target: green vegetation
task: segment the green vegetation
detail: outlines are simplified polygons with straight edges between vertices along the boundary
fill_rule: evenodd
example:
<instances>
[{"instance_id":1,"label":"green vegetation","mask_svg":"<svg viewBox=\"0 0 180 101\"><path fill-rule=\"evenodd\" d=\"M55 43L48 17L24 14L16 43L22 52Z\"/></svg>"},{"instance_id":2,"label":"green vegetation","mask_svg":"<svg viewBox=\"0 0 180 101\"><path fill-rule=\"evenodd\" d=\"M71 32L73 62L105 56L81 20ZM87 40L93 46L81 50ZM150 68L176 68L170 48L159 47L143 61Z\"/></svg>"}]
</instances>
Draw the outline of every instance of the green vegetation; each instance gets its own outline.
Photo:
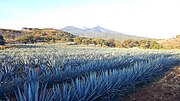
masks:
<instances>
[{"instance_id":1,"label":"green vegetation","mask_svg":"<svg viewBox=\"0 0 180 101\"><path fill-rule=\"evenodd\" d=\"M145 49L162 49L163 47L163 46L159 44L155 41L151 40L140 40L138 41L136 40L129 39L124 41L123 40L122 45L126 48L130 48L137 47Z\"/></svg>"},{"instance_id":2,"label":"green vegetation","mask_svg":"<svg viewBox=\"0 0 180 101\"><path fill-rule=\"evenodd\" d=\"M43 29L33 28L22 28L24 29L19 31L15 30L10 30L6 29L0 30L0 33L3 33L4 38L6 39L8 43L25 43L23 44L31 43L44 42L53 43L57 41L60 42L72 42L75 36L67 32L64 32L60 30L53 29L47 28Z\"/></svg>"},{"instance_id":3,"label":"green vegetation","mask_svg":"<svg viewBox=\"0 0 180 101\"><path fill-rule=\"evenodd\" d=\"M125 48L131 48L136 47L146 49L161 49L164 47L156 42L157 41L151 40L138 40L128 39L121 42L116 40L112 39L105 40L100 38L90 38L80 37L76 37L75 39L74 37L74 41L76 44L80 44L87 45L92 44L100 46L110 47Z\"/></svg>"},{"instance_id":4,"label":"green vegetation","mask_svg":"<svg viewBox=\"0 0 180 101\"><path fill-rule=\"evenodd\" d=\"M103 44L105 40L104 40L100 38L93 38L92 41L95 45L98 45L103 46Z\"/></svg>"},{"instance_id":5,"label":"green vegetation","mask_svg":"<svg viewBox=\"0 0 180 101\"><path fill-rule=\"evenodd\" d=\"M5 41L2 35L0 35L0 45L4 45L5 43Z\"/></svg>"},{"instance_id":6,"label":"green vegetation","mask_svg":"<svg viewBox=\"0 0 180 101\"><path fill-rule=\"evenodd\" d=\"M73 44L80 45L87 45L85 46L92 45L92 44L99 47L106 47L125 48L136 48L134 47L145 49L178 49L180 48L179 43L179 38L180 36L178 35L172 40L174 41L168 41L163 43L159 43L159 40L148 39L138 40L132 39L128 39L131 37L127 37L126 40L120 41L116 40L113 38L108 39L96 38L98 37L92 38L83 37L72 35L71 33L65 32L64 31L50 28L39 29L37 28L26 28L26 27L22 29L24 30L16 30L4 29L0 29L0 32L3 36L6 41L6 43L11 43L15 44L18 43L22 43L26 44L29 43L31 44L40 42L47 43L69 42L75 42L68 45L75 45ZM5 44L3 40L1 44Z\"/></svg>"},{"instance_id":7,"label":"green vegetation","mask_svg":"<svg viewBox=\"0 0 180 101\"><path fill-rule=\"evenodd\" d=\"M176 38L180 38L180 35L177 35Z\"/></svg>"}]
</instances>

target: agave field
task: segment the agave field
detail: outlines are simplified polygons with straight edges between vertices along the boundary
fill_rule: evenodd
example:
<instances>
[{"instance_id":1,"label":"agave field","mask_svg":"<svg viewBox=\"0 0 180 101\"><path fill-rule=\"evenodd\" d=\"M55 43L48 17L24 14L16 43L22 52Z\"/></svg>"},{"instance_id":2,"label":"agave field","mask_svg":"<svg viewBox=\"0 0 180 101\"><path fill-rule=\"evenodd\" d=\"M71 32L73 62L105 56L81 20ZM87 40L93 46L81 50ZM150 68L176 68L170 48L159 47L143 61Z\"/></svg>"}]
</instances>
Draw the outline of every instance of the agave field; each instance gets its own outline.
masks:
<instances>
[{"instance_id":1,"label":"agave field","mask_svg":"<svg viewBox=\"0 0 180 101\"><path fill-rule=\"evenodd\" d=\"M167 71L180 64L180 50L153 50L131 49L105 48L81 47L62 47L58 45L48 46L35 46L24 48L13 48L0 51L0 100L11 101L97 101L122 100L126 95L135 91L141 86L150 84L150 83L164 75Z\"/></svg>"}]
</instances>

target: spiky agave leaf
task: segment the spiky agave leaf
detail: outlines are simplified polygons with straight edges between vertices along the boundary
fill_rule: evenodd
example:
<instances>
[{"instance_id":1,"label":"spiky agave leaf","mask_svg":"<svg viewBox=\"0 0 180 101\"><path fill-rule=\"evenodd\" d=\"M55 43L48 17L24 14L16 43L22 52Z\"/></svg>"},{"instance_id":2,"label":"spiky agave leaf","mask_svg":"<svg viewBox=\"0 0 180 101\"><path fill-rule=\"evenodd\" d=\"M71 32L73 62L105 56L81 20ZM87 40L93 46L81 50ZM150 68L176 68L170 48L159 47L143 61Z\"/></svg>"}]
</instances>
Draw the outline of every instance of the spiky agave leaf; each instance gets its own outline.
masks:
<instances>
[{"instance_id":1,"label":"spiky agave leaf","mask_svg":"<svg viewBox=\"0 0 180 101\"><path fill-rule=\"evenodd\" d=\"M52 101L52 100L54 97L53 93L54 94L51 90L47 91L48 89L47 90L47 85L46 83L44 87L43 85L40 89L39 82L37 81L35 82L25 82L24 86L24 90L20 90L20 87L17 88L19 89L14 91L16 96L16 100L19 101Z\"/></svg>"}]
</instances>

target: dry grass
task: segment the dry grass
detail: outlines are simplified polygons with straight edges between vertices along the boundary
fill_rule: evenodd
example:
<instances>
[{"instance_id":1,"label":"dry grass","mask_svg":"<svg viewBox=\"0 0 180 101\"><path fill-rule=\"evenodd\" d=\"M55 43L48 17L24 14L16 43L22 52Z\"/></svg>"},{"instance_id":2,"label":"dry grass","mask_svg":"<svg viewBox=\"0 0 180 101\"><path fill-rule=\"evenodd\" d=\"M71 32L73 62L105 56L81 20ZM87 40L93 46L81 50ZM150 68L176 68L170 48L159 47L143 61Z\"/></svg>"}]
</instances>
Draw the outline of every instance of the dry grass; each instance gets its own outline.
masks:
<instances>
[{"instance_id":1,"label":"dry grass","mask_svg":"<svg viewBox=\"0 0 180 101\"><path fill-rule=\"evenodd\" d=\"M166 48L180 48L180 38L175 38L173 39L161 40L157 42L162 45Z\"/></svg>"},{"instance_id":2,"label":"dry grass","mask_svg":"<svg viewBox=\"0 0 180 101\"><path fill-rule=\"evenodd\" d=\"M8 48L12 48L12 46L4 46L0 45L0 50L3 50Z\"/></svg>"},{"instance_id":3,"label":"dry grass","mask_svg":"<svg viewBox=\"0 0 180 101\"><path fill-rule=\"evenodd\" d=\"M130 96L123 101L180 101L180 66L178 67L177 67L170 72L158 81L155 82L151 85L147 87L141 89L141 91L134 94L128 95Z\"/></svg>"}]
</instances>

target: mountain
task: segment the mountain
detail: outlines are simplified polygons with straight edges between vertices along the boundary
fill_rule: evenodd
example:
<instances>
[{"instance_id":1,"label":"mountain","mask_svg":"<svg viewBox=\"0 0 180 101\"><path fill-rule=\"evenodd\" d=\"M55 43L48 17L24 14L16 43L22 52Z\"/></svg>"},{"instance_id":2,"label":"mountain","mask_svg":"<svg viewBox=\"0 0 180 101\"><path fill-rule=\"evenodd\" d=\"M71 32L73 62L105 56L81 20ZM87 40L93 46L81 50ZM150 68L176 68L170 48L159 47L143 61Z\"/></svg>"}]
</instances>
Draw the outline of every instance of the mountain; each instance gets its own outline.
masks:
<instances>
[{"instance_id":1,"label":"mountain","mask_svg":"<svg viewBox=\"0 0 180 101\"><path fill-rule=\"evenodd\" d=\"M60 29L62 30L73 34L77 36L89 37L92 38L97 37L107 39L114 38L114 39L122 41L122 40L129 39L145 39L147 38L137 36L129 35L123 33L110 30L103 28L99 26L91 28L85 28L83 29L77 28L73 26L67 26L67 27Z\"/></svg>"}]
</instances>

